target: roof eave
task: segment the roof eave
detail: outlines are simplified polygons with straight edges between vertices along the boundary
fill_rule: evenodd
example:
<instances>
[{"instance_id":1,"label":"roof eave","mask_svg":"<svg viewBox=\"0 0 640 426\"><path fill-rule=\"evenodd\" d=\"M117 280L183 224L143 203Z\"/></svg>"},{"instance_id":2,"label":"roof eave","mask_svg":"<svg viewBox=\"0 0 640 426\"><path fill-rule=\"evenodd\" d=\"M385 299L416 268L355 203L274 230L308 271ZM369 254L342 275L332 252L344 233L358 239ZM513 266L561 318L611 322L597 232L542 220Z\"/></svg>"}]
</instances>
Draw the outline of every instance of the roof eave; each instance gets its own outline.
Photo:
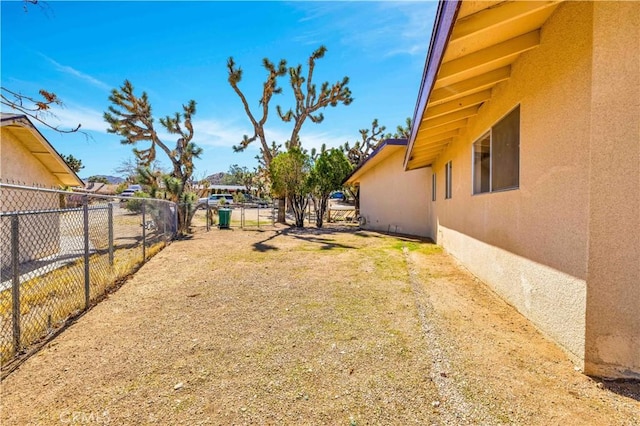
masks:
<instances>
[{"instance_id":1,"label":"roof eave","mask_svg":"<svg viewBox=\"0 0 640 426\"><path fill-rule=\"evenodd\" d=\"M345 184L354 177L363 173L369 166L372 162L385 147L392 146L406 146L409 140L405 139L386 139L370 154L364 162L357 167L343 180L342 184Z\"/></svg>"},{"instance_id":2,"label":"roof eave","mask_svg":"<svg viewBox=\"0 0 640 426\"><path fill-rule=\"evenodd\" d=\"M63 168L64 168L71 179L66 180L64 176L58 176L59 173L53 173L63 185L70 186L84 186L82 179L72 170L57 151L34 125L26 115L3 114L0 120L2 126L18 125L27 128L42 145L50 152Z\"/></svg>"},{"instance_id":3,"label":"roof eave","mask_svg":"<svg viewBox=\"0 0 640 426\"><path fill-rule=\"evenodd\" d=\"M421 82L420 90L413 117L413 123L403 164L403 168L407 170L409 161L420 123L439 70L445 50L456 20L460 5L463 0L441 0L438 6L435 23L426 60L425 68Z\"/></svg>"}]
</instances>

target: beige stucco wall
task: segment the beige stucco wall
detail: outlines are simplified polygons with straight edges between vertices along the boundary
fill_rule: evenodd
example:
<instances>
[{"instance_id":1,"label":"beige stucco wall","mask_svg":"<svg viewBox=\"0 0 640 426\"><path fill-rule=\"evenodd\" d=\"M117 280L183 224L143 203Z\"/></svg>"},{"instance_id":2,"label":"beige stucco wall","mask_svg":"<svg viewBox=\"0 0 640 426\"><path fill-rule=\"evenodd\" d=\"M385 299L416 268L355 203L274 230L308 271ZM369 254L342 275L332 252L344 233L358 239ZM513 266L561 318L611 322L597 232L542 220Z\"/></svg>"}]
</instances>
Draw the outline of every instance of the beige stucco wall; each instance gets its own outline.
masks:
<instances>
[{"instance_id":1,"label":"beige stucco wall","mask_svg":"<svg viewBox=\"0 0 640 426\"><path fill-rule=\"evenodd\" d=\"M58 187L62 183L38 161L6 127L0 127L0 178L3 183L12 183L29 186L36 185L47 188ZM60 216L58 212L33 215L19 215L19 262L24 262L42 258L59 252ZM60 199L59 194L3 188L1 192L0 211L26 211L56 209L60 208ZM2 254L0 264L1 268L7 268L11 263L11 219L3 216L0 234L0 250Z\"/></svg>"},{"instance_id":2,"label":"beige stucco wall","mask_svg":"<svg viewBox=\"0 0 640 426\"><path fill-rule=\"evenodd\" d=\"M591 125L590 154L589 256L587 285L586 372L597 375L640 378L640 2L594 2L593 24L594 34Z\"/></svg>"},{"instance_id":3,"label":"beige stucco wall","mask_svg":"<svg viewBox=\"0 0 640 426\"><path fill-rule=\"evenodd\" d=\"M59 187L62 183L39 161L29 152L15 136L12 132L3 126L0 130L0 177L3 182L13 182L30 186L36 185L48 188Z\"/></svg>"},{"instance_id":4,"label":"beige stucco wall","mask_svg":"<svg viewBox=\"0 0 640 426\"><path fill-rule=\"evenodd\" d=\"M470 121L467 131L442 154L432 167L437 176L438 196L434 205L433 228L438 230L435 236L438 242L572 355L578 363L583 359L588 252L589 202L589 157L591 120L592 4L587 2L568 2L560 5L541 30L541 42L539 47L524 54L513 64L511 78L495 87L491 100L482 106L478 115ZM517 105L520 105L521 128L520 151L520 184L518 190L472 195L472 143ZM444 164L451 160L453 165L453 195L451 200L444 200Z\"/></svg>"},{"instance_id":5,"label":"beige stucco wall","mask_svg":"<svg viewBox=\"0 0 640 426\"><path fill-rule=\"evenodd\" d=\"M420 236L430 236L432 232L429 220L429 184L428 177L431 169L421 169L407 172L403 172L404 149L396 149L395 153L362 176L360 182L360 215L366 219L364 229Z\"/></svg>"}]
</instances>

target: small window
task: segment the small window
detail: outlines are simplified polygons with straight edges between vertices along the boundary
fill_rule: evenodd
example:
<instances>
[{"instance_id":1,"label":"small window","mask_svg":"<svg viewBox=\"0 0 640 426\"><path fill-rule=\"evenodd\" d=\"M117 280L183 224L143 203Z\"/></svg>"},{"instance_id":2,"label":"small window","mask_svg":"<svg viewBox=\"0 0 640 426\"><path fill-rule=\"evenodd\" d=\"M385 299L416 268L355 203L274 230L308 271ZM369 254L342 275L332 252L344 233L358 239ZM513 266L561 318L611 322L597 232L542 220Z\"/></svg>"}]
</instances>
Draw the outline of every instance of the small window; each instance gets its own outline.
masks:
<instances>
[{"instance_id":1,"label":"small window","mask_svg":"<svg viewBox=\"0 0 640 426\"><path fill-rule=\"evenodd\" d=\"M434 201L436 201L436 175L434 172L432 175L432 196L431 200Z\"/></svg>"},{"instance_id":2,"label":"small window","mask_svg":"<svg viewBox=\"0 0 640 426\"><path fill-rule=\"evenodd\" d=\"M473 144L473 194L515 189L519 188L519 169L520 107L518 106L506 116L492 127L490 131Z\"/></svg>"},{"instance_id":3,"label":"small window","mask_svg":"<svg viewBox=\"0 0 640 426\"><path fill-rule=\"evenodd\" d=\"M448 199L452 198L452 161L449 161L445 166L445 199Z\"/></svg>"}]
</instances>

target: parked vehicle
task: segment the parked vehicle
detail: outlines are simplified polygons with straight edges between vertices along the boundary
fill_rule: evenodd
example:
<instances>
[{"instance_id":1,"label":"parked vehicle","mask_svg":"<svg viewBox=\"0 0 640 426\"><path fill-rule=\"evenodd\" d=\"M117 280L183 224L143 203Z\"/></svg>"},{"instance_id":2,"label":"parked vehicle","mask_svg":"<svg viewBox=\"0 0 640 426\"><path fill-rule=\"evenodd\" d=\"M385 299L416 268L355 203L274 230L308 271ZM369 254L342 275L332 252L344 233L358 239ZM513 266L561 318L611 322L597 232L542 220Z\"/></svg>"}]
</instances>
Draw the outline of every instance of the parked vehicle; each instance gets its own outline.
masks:
<instances>
[{"instance_id":1,"label":"parked vehicle","mask_svg":"<svg viewBox=\"0 0 640 426\"><path fill-rule=\"evenodd\" d=\"M127 196L128 197L134 196L135 192L142 191L142 187L143 186L135 184L137 185L131 185L121 193L120 192L120 196L125 198L120 201L126 201Z\"/></svg>"},{"instance_id":2,"label":"parked vehicle","mask_svg":"<svg viewBox=\"0 0 640 426\"><path fill-rule=\"evenodd\" d=\"M227 206L233 204L234 200L233 201L233 196L230 194L212 194L208 199L208 205L211 206L218 206L222 204L227 205ZM222 202L221 204L221 200L225 200Z\"/></svg>"},{"instance_id":3,"label":"parked vehicle","mask_svg":"<svg viewBox=\"0 0 640 426\"><path fill-rule=\"evenodd\" d=\"M345 194L341 191L336 191L331 194L330 194L329 198L333 200L344 201L346 200L346 198Z\"/></svg>"}]
</instances>

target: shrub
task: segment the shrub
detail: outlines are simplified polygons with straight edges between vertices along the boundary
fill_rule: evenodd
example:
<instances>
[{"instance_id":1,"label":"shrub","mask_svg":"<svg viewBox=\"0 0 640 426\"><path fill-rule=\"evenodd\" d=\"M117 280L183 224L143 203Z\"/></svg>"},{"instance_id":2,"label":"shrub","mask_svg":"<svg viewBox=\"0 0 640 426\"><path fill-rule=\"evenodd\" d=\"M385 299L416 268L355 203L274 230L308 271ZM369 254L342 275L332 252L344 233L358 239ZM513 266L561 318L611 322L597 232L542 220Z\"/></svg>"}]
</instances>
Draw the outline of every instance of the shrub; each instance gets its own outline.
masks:
<instances>
[{"instance_id":1,"label":"shrub","mask_svg":"<svg viewBox=\"0 0 640 426\"><path fill-rule=\"evenodd\" d=\"M130 212L139 213L142 211L142 206L143 200L137 199L131 199L126 201L126 209L130 211ZM133 194L133 197L140 198L150 198L152 197L148 194L142 191L138 191Z\"/></svg>"}]
</instances>

